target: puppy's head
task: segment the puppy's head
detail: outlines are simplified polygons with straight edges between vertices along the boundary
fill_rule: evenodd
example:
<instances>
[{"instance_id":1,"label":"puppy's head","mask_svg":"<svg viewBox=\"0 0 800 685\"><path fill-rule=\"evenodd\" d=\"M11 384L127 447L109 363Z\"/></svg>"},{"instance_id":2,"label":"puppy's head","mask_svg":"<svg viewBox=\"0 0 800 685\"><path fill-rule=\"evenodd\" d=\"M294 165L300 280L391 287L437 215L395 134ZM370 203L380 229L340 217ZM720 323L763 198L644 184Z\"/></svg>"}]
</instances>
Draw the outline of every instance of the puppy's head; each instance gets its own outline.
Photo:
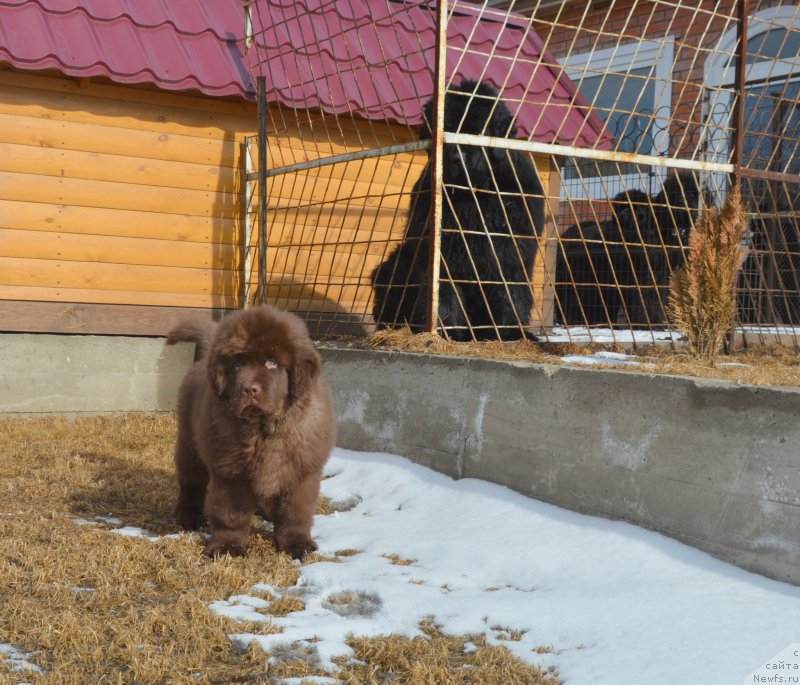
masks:
<instances>
[{"instance_id":1,"label":"puppy's head","mask_svg":"<svg viewBox=\"0 0 800 685\"><path fill-rule=\"evenodd\" d=\"M227 317L221 323L209 355L207 366L209 381L216 395L229 405L235 415L244 420L280 415L305 395L319 376L321 368L320 358L314 347L304 323L296 316L269 306L264 306L238 312Z\"/></svg>"},{"instance_id":2,"label":"puppy's head","mask_svg":"<svg viewBox=\"0 0 800 685\"><path fill-rule=\"evenodd\" d=\"M445 96L444 130L450 132L512 138L516 137L517 131L513 116L499 96L498 91L485 82L463 80L459 85L450 89ZM446 183L494 190L493 174L500 166L510 164L508 151L497 148L483 148L479 146L449 144L444 147L444 175ZM431 139L429 123L433 121L433 102L429 101L423 109L424 120L420 134L421 139Z\"/></svg>"}]
</instances>

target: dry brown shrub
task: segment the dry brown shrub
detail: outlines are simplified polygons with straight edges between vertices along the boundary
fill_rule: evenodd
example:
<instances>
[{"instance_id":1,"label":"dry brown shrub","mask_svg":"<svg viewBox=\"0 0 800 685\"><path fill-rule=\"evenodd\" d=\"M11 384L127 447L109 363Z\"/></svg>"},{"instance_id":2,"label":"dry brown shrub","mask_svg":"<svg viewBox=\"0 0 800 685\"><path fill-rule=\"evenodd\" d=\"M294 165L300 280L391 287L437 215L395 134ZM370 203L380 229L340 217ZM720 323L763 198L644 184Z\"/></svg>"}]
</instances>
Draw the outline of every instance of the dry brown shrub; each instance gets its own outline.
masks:
<instances>
[{"instance_id":1,"label":"dry brown shrub","mask_svg":"<svg viewBox=\"0 0 800 685\"><path fill-rule=\"evenodd\" d=\"M677 328L686 334L690 353L705 361L713 364L733 326L736 309L735 282L741 260L742 240L747 226L747 216L738 186L728 196L721 210L707 207L689 236L689 253L687 263L673 273L670 285L669 312Z\"/></svg>"}]
</instances>

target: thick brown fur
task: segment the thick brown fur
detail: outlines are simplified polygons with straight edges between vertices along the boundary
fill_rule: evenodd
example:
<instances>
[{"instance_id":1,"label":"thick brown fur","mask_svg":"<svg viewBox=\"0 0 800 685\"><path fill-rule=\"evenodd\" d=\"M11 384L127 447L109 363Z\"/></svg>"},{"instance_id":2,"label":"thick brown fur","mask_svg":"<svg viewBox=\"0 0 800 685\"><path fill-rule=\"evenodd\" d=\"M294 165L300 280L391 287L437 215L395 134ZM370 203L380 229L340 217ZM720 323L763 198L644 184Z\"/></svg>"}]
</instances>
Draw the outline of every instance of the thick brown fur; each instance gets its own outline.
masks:
<instances>
[{"instance_id":1,"label":"thick brown fur","mask_svg":"<svg viewBox=\"0 0 800 685\"><path fill-rule=\"evenodd\" d=\"M258 512L273 522L276 549L298 559L317 548L310 534L323 468L335 442L335 422L330 393L321 371L321 361L304 323L296 316L267 305L230 314L219 323L186 320L171 331L166 343L196 342L204 355L187 373L180 388L178 406L178 431L175 461L179 492L175 516L185 529L198 529L206 519L212 532L204 552L209 556L245 554L253 514Z\"/></svg>"}]
</instances>

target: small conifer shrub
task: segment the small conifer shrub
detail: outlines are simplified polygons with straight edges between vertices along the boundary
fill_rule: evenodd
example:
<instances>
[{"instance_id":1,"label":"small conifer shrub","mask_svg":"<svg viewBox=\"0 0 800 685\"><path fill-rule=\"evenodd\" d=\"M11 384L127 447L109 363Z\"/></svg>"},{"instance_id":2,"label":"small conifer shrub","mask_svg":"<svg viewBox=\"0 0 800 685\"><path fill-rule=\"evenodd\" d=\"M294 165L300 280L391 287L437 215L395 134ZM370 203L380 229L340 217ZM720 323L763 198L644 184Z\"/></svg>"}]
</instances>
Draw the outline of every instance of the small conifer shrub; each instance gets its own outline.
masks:
<instances>
[{"instance_id":1,"label":"small conifer shrub","mask_svg":"<svg viewBox=\"0 0 800 685\"><path fill-rule=\"evenodd\" d=\"M742 258L742 241L747 228L747 215L738 186L728 196L722 208L708 208L703 211L689 237L689 252L686 264L673 273L670 282L669 312L674 325L688 337L689 353L713 365L733 325L736 311L736 278Z\"/></svg>"}]
</instances>

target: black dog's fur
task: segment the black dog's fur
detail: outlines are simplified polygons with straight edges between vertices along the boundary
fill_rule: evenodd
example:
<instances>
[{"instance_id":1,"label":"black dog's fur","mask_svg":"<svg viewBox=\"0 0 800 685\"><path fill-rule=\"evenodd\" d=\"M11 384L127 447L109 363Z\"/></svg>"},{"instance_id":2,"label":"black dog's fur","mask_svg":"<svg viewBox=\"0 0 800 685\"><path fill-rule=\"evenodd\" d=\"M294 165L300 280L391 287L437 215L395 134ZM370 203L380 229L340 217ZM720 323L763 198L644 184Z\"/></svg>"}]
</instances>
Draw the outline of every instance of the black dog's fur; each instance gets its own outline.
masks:
<instances>
[{"instance_id":1,"label":"black dog's fur","mask_svg":"<svg viewBox=\"0 0 800 685\"><path fill-rule=\"evenodd\" d=\"M697 217L697 208L702 192L692 173L679 173L667 179L661 192L653 196L637 190L617 194L611 201L613 217L603 222L587 221L571 226L562 234L556 272L557 319L568 325L615 325L619 318L622 325L664 323L670 273L685 262L685 249L690 231Z\"/></svg>"},{"instance_id":2,"label":"black dog's fur","mask_svg":"<svg viewBox=\"0 0 800 685\"><path fill-rule=\"evenodd\" d=\"M444 180L439 307L439 331L456 341L491 339L511 340L529 336L526 331L533 302L530 282L539 235L544 224L544 192L536 170L528 156L518 151L449 144L444 147ZM417 333L425 324L428 271L428 240L431 224L431 165L429 161L413 188L412 209L403 242L374 271L371 278L375 289L374 318L378 328L407 324ZM446 131L515 138L517 129L510 111L498 97L498 92L488 84L465 80L445 97L444 127ZM432 121L432 101L424 106L425 122ZM419 138L428 139L432 136L427 124L423 124Z\"/></svg>"}]
</instances>

